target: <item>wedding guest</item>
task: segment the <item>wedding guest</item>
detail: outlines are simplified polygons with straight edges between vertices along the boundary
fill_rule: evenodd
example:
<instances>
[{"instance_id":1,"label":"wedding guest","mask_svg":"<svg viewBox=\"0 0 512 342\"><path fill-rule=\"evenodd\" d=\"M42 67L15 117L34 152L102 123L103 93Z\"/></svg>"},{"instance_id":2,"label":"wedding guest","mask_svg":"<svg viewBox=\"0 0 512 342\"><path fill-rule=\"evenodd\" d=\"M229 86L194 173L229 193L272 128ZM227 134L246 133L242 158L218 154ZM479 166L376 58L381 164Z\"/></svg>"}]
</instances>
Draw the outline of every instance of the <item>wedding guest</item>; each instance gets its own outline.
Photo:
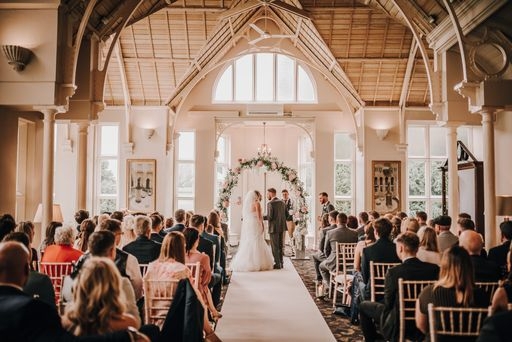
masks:
<instances>
[{"instance_id":1,"label":"wedding guest","mask_svg":"<svg viewBox=\"0 0 512 342\"><path fill-rule=\"evenodd\" d=\"M185 226L186 228L190 227L190 221L192 217L193 215L194 217L194 212L190 210L188 211L186 211L185 216Z\"/></svg>"},{"instance_id":2,"label":"wedding guest","mask_svg":"<svg viewBox=\"0 0 512 342\"><path fill-rule=\"evenodd\" d=\"M97 219L97 227L100 227L104 221L109 220L110 218L110 214L106 213L102 213L104 214L100 214Z\"/></svg>"},{"instance_id":3,"label":"wedding guest","mask_svg":"<svg viewBox=\"0 0 512 342\"><path fill-rule=\"evenodd\" d=\"M368 212L369 218L370 221L374 221L380 218L380 214L376 211L370 211Z\"/></svg>"},{"instance_id":4,"label":"wedding guest","mask_svg":"<svg viewBox=\"0 0 512 342\"><path fill-rule=\"evenodd\" d=\"M508 275L505 281L501 282L499 287L494 294L492 301L491 307L493 313L501 311L508 311L508 304L512 303L512 252L508 251L507 258L507 265Z\"/></svg>"},{"instance_id":5,"label":"wedding guest","mask_svg":"<svg viewBox=\"0 0 512 342\"><path fill-rule=\"evenodd\" d=\"M475 282L497 282L500 276L500 272L497 265L482 255L483 242L481 236L475 231L467 230L462 232L459 238L459 245L465 249L470 255L473 263L475 274Z\"/></svg>"},{"instance_id":6,"label":"wedding guest","mask_svg":"<svg viewBox=\"0 0 512 342\"><path fill-rule=\"evenodd\" d=\"M357 217L353 216L354 215L349 215L348 218L347 223L347 227L351 229L356 230L358 227L358 221Z\"/></svg>"},{"instance_id":7,"label":"wedding guest","mask_svg":"<svg viewBox=\"0 0 512 342\"><path fill-rule=\"evenodd\" d=\"M428 217L426 212L422 211L417 211L416 214L416 218L418 221L420 227L417 233L421 242L422 235L425 228L429 226L427 221Z\"/></svg>"},{"instance_id":8,"label":"wedding guest","mask_svg":"<svg viewBox=\"0 0 512 342\"><path fill-rule=\"evenodd\" d=\"M452 222L451 216L443 215L437 217L433 220L434 228L438 236L438 245L440 253L443 253L445 250L458 243L458 237L453 234L450 229Z\"/></svg>"},{"instance_id":9,"label":"wedding guest","mask_svg":"<svg viewBox=\"0 0 512 342\"><path fill-rule=\"evenodd\" d=\"M323 214L328 213L335 210L335 209L334 205L331 204L328 198L328 194L325 192L320 192L318 196L319 202L321 206L322 204L322 209L321 216L320 214L317 218L318 221L321 221L321 218Z\"/></svg>"},{"instance_id":10,"label":"wedding guest","mask_svg":"<svg viewBox=\"0 0 512 342\"><path fill-rule=\"evenodd\" d=\"M323 227L320 231L319 242L317 248L317 252L312 254L312 258L316 275L316 293L320 296L324 296L322 289L323 289L322 280L323 279L319 267L321 262L322 262L326 259L325 248L325 240L327 232L336 228L337 228L336 221L338 213L335 209L329 213L321 215L324 217L326 216L328 219L327 225ZM324 219L322 219L323 225L325 225ZM319 288L320 286L320 292Z\"/></svg>"},{"instance_id":11,"label":"wedding guest","mask_svg":"<svg viewBox=\"0 0 512 342\"><path fill-rule=\"evenodd\" d=\"M90 236L94 231L96 227L92 219L86 219L81 222L79 230L79 236L77 240L76 240L73 247L85 253L87 251L88 245L88 241Z\"/></svg>"},{"instance_id":12,"label":"wedding guest","mask_svg":"<svg viewBox=\"0 0 512 342\"><path fill-rule=\"evenodd\" d=\"M220 221L220 217L216 210L212 210L209 214L207 219L208 225L212 228L207 228L208 232L212 231L211 232L220 239L220 259L219 261L222 272L223 283L224 285L228 282L226 268L226 263L228 250L227 245L226 239L222 225Z\"/></svg>"},{"instance_id":13,"label":"wedding guest","mask_svg":"<svg viewBox=\"0 0 512 342\"><path fill-rule=\"evenodd\" d=\"M426 227L423 232L423 237L421 238L420 245L417 255L418 259L424 262L432 263L433 264L440 265L441 255L438 248L437 241L437 236L434 230L430 227Z\"/></svg>"},{"instance_id":14,"label":"wedding guest","mask_svg":"<svg viewBox=\"0 0 512 342\"><path fill-rule=\"evenodd\" d=\"M375 243L376 241L374 230L372 223L368 223L365 227L365 231L364 240L358 242L356 246L354 260L354 268L355 270L360 272L361 270L361 261L363 249Z\"/></svg>"},{"instance_id":15,"label":"wedding guest","mask_svg":"<svg viewBox=\"0 0 512 342\"><path fill-rule=\"evenodd\" d=\"M31 265L31 270L37 270L38 264L38 260L39 262L37 251L32 246L33 240L35 233L34 228L34 224L30 221L20 221L16 227L15 232L21 232L26 234L29 239L29 243L31 251L31 260L30 267Z\"/></svg>"},{"instance_id":16,"label":"wedding guest","mask_svg":"<svg viewBox=\"0 0 512 342\"><path fill-rule=\"evenodd\" d=\"M166 229L166 233L168 233L172 231L177 231L182 232L186 228L185 224L186 220L186 214L185 210L181 209L179 209L175 211L174 216L175 223L173 227Z\"/></svg>"},{"instance_id":17,"label":"wedding guest","mask_svg":"<svg viewBox=\"0 0 512 342\"><path fill-rule=\"evenodd\" d=\"M16 227L16 223L13 216L9 214L5 214L0 216L0 241L8 234L12 232L13 232Z\"/></svg>"},{"instance_id":18,"label":"wedding guest","mask_svg":"<svg viewBox=\"0 0 512 342\"><path fill-rule=\"evenodd\" d=\"M120 246L121 248L128 244L136 239L135 228L135 218L133 215L129 214L124 217L122 222L121 224L121 228L122 232Z\"/></svg>"},{"instance_id":19,"label":"wedding guest","mask_svg":"<svg viewBox=\"0 0 512 342\"><path fill-rule=\"evenodd\" d=\"M76 212L75 213L74 217L75 221L77 224L77 231L80 232L81 227L81 223L85 220L89 218L89 213L87 210L81 209Z\"/></svg>"},{"instance_id":20,"label":"wedding guest","mask_svg":"<svg viewBox=\"0 0 512 342\"><path fill-rule=\"evenodd\" d=\"M509 272L507 268L507 254L509 253L511 244L512 236L512 221L504 221L500 224L501 240L501 245L494 247L489 250L488 257L489 260L494 262L500 269L500 278L503 279L507 277L507 273Z\"/></svg>"},{"instance_id":21,"label":"wedding guest","mask_svg":"<svg viewBox=\"0 0 512 342\"><path fill-rule=\"evenodd\" d=\"M369 218L368 213L363 211L358 214L358 223L359 225L357 229L356 230L358 234L358 239L362 239L364 237L365 231L365 227L367 224L369 220Z\"/></svg>"},{"instance_id":22,"label":"wedding guest","mask_svg":"<svg viewBox=\"0 0 512 342\"><path fill-rule=\"evenodd\" d=\"M163 228L163 223L162 216L158 214L155 213L150 216L151 222L151 229L150 240L161 244L163 240L163 236L159 234L161 233L160 232Z\"/></svg>"},{"instance_id":23,"label":"wedding guest","mask_svg":"<svg viewBox=\"0 0 512 342\"><path fill-rule=\"evenodd\" d=\"M135 256L140 264L147 264L157 259L160 253L160 249L161 245L149 239L151 231L151 220L146 216L140 215L135 217L135 230L137 235L136 239L123 247L123 251L124 251Z\"/></svg>"},{"instance_id":24,"label":"wedding guest","mask_svg":"<svg viewBox=\"0 0 512 342\"><path fill-rule=\"evenodd\" d=\"M47 226L45 230L45 236L41 243L39 247L39 252L41 256L42 257L46 248L47 247L55 244L54 238L55 234L55 231L57 228L62 226L62 222L51 221Z\"/></svg>"},{"instance_id":25,"label":"wedding guest","mask_svg":"<svg viewBox=\"0 0 512 342\"><path fill-rule=\"evenodd\" d=\"M55 244L47 246L41 260L43 262L73 262L79 259L83 252L73 248L74 236L74 229L69 226L60 226L55 229L55 234L54 238Z\"/></svg>"}]
</instances>

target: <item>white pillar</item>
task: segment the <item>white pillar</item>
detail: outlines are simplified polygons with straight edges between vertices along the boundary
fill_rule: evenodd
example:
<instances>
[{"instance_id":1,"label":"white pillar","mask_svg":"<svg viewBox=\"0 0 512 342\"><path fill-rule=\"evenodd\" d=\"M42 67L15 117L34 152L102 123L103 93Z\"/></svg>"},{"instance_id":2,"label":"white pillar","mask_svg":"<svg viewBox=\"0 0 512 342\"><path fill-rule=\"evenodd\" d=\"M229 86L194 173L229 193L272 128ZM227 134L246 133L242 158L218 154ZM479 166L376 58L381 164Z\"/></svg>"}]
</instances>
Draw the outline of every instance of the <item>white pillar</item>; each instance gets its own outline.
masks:
<instances>
[{"instance_id":1,"label":"white pillar","mask_svg":"<svg viewBox=\"0 0 512 342\"><path fill-rule=\"evenodd\" d=\"M459 187L457 153L457 125L453 124L446 125L447 135L448 159L448 202L447 200L448 208L448 213L454 221L456 219L459 213Z\"/></svg>"},{"instance_id":2,"label":"white pillar","mask_svg":"<svg viewBox=\"0 0 512 342\"><path fill-rule=\"evenodd\" d=\"M47 109L41 109L40 112L44 114L43 125L43 157L42 164L43 162L42 175L42 209L43 209L41 226L44 230L48 224L48 223L52 221L54 183L54 137L56 109L49 108Z\"/></svg>"},{"instance_id":3,"label":"white pillar","mask_svg":"<svg viewBox=\"0 0 512 342\"><path fill-rule=\"evenodd\" d=\"M483 108L480 113L482 117L483 141L483 152L484 158L483 163L484 173L484 211L485 233L485 245L487 250L496 244L496 207L495 202L496 198L495 181L495 153L494 130L494 119L495 109L491 108Z\"/></svg>"},{"instance_id":4,"label":"white pillar","mask_svg":"<svg viewBox=\"0 0 512 342\"><path fill-rule=\"evenodd\" d=\"M81 122L77 124L78 128L78 144L77 177L77 209L86 209L87 205L86 203L87 195L86 191L87 179L87 132L89 127L88 122Z\"/></svg>"}]
</instances>

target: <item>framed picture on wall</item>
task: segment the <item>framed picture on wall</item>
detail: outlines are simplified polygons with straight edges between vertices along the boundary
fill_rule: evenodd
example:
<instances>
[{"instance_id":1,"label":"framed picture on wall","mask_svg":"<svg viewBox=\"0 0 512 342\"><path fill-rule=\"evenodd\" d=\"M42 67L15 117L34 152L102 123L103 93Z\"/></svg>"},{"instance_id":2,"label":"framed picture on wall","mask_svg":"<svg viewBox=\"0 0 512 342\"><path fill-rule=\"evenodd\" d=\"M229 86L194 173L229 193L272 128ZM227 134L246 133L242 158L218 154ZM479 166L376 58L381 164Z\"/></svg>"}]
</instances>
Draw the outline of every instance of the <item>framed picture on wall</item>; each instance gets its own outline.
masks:
<instances>
[{"instance_id":1,"label":"framed picture on wall","mask_svg":"<svg viewBox=\"0 0 512 342\"><path fill-rule=\"evenodd\" d=\"M372 161L372 209L382 214L391 213L395 213L401 210L401 200L400 196L401 190L400 178L401 162L399 161Z\"/></svg>"},{"instance_id":2,"label":"framed picture on wall","mask_svg":"<svg viewBox=\"0 0 512 342\"><path fill-rule=\"evenodd\" d=\"M127 209L130 211L145 212L151 212L155 211L156 205L156 159L127 159L127 188L126 192L127 196Z\"/></svg>"}]
</instances>

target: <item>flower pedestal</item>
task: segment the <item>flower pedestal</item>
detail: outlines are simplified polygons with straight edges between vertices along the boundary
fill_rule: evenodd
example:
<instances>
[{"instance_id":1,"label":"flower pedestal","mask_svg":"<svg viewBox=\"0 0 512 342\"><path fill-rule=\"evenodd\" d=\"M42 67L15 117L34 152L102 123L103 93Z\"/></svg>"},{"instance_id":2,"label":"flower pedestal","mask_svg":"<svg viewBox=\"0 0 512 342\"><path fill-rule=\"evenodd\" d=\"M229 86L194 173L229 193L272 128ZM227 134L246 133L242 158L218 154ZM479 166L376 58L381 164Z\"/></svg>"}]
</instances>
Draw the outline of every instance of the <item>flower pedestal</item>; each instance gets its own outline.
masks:
<instances>
[{"instance_id":1,"label":"flower pedestal","mask_svg":"<svg viewBox=\"0 0 512 342\"><path fill-rule=\"evenodd\" d=\"M305 255L305 236L301 234L294 234L293 238L292 239L292 247L294 251L295 255L295 256L290 259L294 260L310 260L308 259L310 258Z\"/></svg>"}]
</instances>

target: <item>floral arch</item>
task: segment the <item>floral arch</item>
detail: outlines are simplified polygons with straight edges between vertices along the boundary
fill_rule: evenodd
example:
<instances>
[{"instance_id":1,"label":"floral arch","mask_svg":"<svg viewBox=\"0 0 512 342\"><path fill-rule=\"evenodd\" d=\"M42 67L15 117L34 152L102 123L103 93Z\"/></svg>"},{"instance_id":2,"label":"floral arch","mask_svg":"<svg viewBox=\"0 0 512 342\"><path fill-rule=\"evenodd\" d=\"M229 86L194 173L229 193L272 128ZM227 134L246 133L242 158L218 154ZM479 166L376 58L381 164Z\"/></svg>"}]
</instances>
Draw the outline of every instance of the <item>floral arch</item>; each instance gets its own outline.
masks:
<instances>
[{"instance_id":1,"label":"floral arch","mask_svg":"<svg viewBox=\"0 0 512 342\"><path fill-rule=\"evenodd\" d=\"M295 196L294 214L293 215L296 226L294 237L297 241L295 242L302 244L304 240L303 238L308 232L307 227L308 215L309 211L305 199L306 194L303 182L298 178L296 170L286 166L275 157L267 157L259 156L249 160L238 158L239 166L229 169L219 192L219 198L216 205L220 212L223 219L227 218L227 208L229 204L233 188L238 184L240 174L244 169L263 168L268 172L278 172L281 176L283 181L287 182L290 188L290 192Z\"/></svg>"}]
</instances>

